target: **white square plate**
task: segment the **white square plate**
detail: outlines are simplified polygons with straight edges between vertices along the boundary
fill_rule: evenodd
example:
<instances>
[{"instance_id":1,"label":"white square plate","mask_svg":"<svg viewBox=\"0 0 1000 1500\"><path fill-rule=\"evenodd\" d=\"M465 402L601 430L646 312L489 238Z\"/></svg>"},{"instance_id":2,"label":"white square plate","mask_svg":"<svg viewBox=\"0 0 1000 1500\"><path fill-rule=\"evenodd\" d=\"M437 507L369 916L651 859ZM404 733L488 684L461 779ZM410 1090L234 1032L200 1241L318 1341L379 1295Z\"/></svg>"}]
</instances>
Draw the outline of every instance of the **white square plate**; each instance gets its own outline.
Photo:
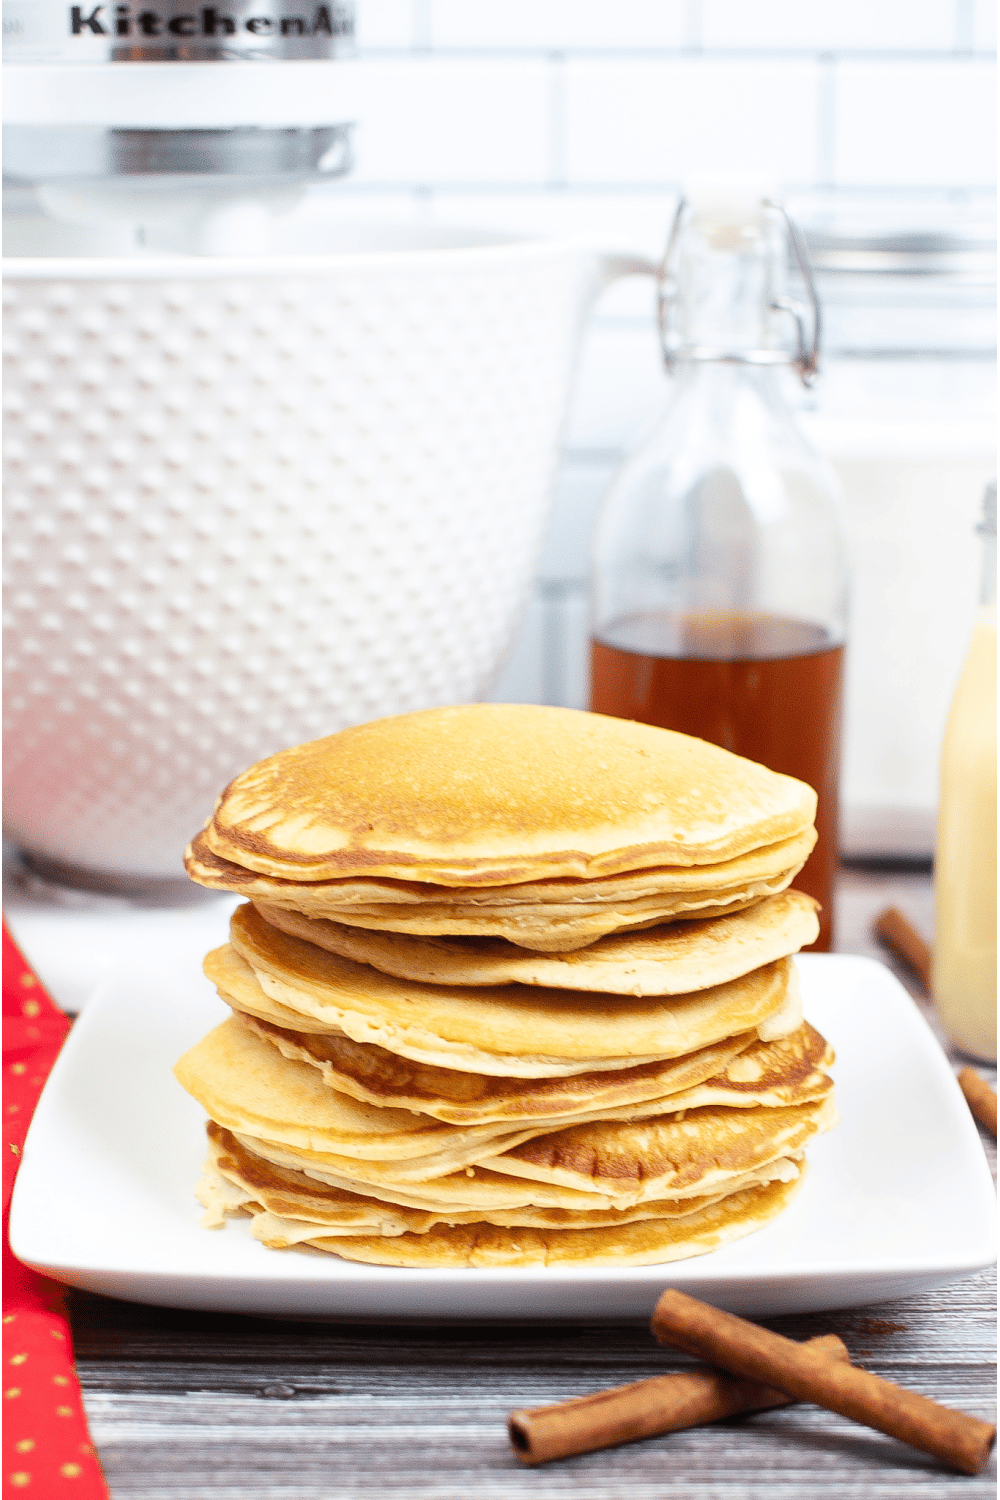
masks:
<instances>
[{"instance_id":1,"label":"white square plate","mask_svg":"<svg viewBox=\"0 0 1000 1500\"><path fill-rule=\"evenodd\" d=\"M994 1259L994 1192L980 1140L947 1060L910 997L882 965L861 957L806 955L798 959L807 1016L834 1045L840 1126L810 1147L810 1176L789 1209L769 1227L710 1254L665 1266L424 1271L366 1266L315 1253L269 1251L252 1238L243 1220L213 1232L203 1230L193 1190L205 1152L204 1113L172 1078L172 1063L228 1012L204 978L185 963L147 975L120 974L93 997L66 1043L39 1102L25 1146L12 1206L11 1241L16 1256L41 1271L77 1287L125 1299L172 1306L258 1314L339 1318L647 1318L664 1286L676 1286L732 1311L758 1316L874 1303L971 1274Z\"/></svg>"}]
</instances>

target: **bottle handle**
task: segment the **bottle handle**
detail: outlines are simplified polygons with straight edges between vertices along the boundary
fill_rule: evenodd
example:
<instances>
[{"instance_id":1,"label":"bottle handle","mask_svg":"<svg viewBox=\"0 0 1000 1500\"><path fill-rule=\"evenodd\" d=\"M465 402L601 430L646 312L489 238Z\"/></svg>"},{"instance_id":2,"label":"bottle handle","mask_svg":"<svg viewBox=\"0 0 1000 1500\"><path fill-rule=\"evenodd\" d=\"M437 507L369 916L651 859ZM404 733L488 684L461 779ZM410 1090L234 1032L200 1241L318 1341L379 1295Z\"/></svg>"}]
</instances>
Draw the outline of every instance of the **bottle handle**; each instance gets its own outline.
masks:
<instances>
[{"instance_id":1,"label":"bottle handle","mask_svg":"<svg viewBox=\"0 0 1000 1500\"><path fill-rule=\"evenodd\" d=\"M789 297L777 297L772 304L775 311L787 311L795 321L797 337L797 356L793 362L806 388L813 386L818 376L822 323L821 306L805 241L800 229L783 204L765 199L765 206L781 214L785 224L795 260L805 285L810 304L812 333L811 339L807 337L805 313L801 303Z\"/></svg>"},{"instance_id":2,"label":"bottle handle","mask_svg":"<svg viewBox=\"0 0 1000 1500\"><path fill-rule=\"evenodd\" d=\"M793 364L807 389L814 384L818 376L822 323L820 302L805 242L800 229L782 204L765 198L763 206L780 214L784 222L795 260L804 281L809 301L809 318L801 302L786 296L777 297L770 303L773 311L790 313L796 325L796 351L791 357L785 350L751 350L738 353L711 349L688 350L682 358L700 361L719 361L760 365ZM663 256L657 269L657 315L661 348L666 368L671 375L682 360L680 340L672 328L672 313L677 301L679 289L672 267L687 202L683 195L678 202Z\"/></svg>"}]
</instances>

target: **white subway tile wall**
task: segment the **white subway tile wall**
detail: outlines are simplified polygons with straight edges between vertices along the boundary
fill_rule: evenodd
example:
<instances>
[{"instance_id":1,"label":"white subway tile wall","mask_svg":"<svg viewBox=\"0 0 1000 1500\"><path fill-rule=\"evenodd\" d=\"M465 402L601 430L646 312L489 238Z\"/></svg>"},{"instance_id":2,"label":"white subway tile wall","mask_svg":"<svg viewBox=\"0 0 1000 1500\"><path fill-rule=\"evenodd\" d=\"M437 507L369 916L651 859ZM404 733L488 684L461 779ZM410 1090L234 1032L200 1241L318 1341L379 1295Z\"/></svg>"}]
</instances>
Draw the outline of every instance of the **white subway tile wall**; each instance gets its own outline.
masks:
<instances>
[{"instance_id":1,"label":"white subway tile wall","mask_svg":"<svg viewBox=\"0 0 1000 1500\"><path fill-rule=\"evenodd\" d=\"M375 49L408 49L413 43L413 0L375 0L375 3L362 4L358 9L357 20L357 42L360 50L364 52Z\"/></svg>"},{"instance_id":2,"label":"white subway tile wall","mask_svg":"<svg viewBox=\"0 0 1000 1500\"><path fill-rule=\"evenodd\" d=\"M502 5L455 0L429 0L430 40L434 48L499 48L515 50L538 49L591 49L601 52L634 48L680 48L685 42L685 0L619 0L613 9L601 0L506 0Z\"/></svg>"},{"instance_id":3,"label":"white subway tile wall","mask_svg":"<svg viewBox=\"0 0 1000 1500\"><path fill-rule=\"evenodd\" d=\"M870 187L889 183L911 187L930 185L957 187L984 185L996 180L995 63L982 57L955 59L891 61L845 60L835 71L834 181L839 185Z\"/></svg>"},{"instance_id":4,"label":"white subway tile wall","mask_svg":"<svg viewBox=\"0 0 1000 1500\"><path fill-rule=\"evenodd\" d=\"M948 51L957 45L958 6L936 0L837 0L836 5L799 0L702 0L702 43L706 48L722 50L815 51Z\"/></svg>"},{"instance_id":5,"label":"white subway tile wall","mask_svg":"<svg viewBox=\"0 0 1000 1500\"><path fill-rule=\"evenodd\" d=\"M546 59L520 56L505 59L430 55L417 58L360 58L353 66L355 89L364 95L365 107L357 132L357 165L352 179L355 185L431 181L437 184L544 184L548 178L551 68Z\"/></svg>"},{"instance_id":6,"label":"white subway tile wall","mask_svg":"<svg viewBox=\"0 0 1000 1500\"><path fill-rule=\"evenodd\" d=\"M327 209L351 219L464 226L517 235L579 235L598 245L659 257L683 182L745 173L795 206L939 232L978 221L993 235L996 9L994 0L619 0L614 6L589 0L359 0L358 56L351 64L358 119L356 172L322 191ZM993 471L995 319L979 285L921 285L899 278L867 291L844 280L828 285L826 375L815 396L794 395L813 439L838 469L856 561L844 790L847 850L922 855L931 847L940 731L966 642L976 588L978 549L972 530L983 484ZM602 295L584 340L551 521L523 631L493 696L583 706L587 698L587 572L593 519L618 465L670 397L654 329L652 280L631 276Z\"/></svg>"},{"instance_id":7,"label":"white subway tile wall","mask_svg":"<svg viewBox=\"0 0 1000 1500\"><path fill-rule=\"evenodd\" d=\"M758 175L766 188L818 180L820 65L811 59L734 59L730 57L639 57L606 59L570 58L565 66L566 181L570 185L618 182L629 184L667 182L722 173Z\"/></svg>"},{"instance_id":8,"label":"white subway tile wall","mask_svg":"<svg viewBox=\"0 0 1000 1500\"><path fill-rule=\"evenodd\" d=\"M997 7L993 0L974 0L972 11L972 34L967 43L977 50L995 53L997 46Z\"/></svg>"}]
</instances>

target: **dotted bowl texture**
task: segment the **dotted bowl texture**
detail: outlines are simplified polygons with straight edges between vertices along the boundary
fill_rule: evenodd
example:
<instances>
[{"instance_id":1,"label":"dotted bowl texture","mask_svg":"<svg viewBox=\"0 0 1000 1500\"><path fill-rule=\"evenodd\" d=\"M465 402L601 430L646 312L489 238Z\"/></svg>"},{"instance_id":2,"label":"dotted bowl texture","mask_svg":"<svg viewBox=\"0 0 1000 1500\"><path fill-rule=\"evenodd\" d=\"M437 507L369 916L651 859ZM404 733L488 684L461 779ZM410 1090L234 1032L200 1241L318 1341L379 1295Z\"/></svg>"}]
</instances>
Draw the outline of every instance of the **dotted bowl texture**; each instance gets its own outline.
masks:
<instances>
[{"instance_id":1,"label":"dotted bowl texture","mask_svg":"<svg viewBox=\"0 0 1000 1500\"><path fill-rule=\"evenodd\" d=\"M183 846L209 815L217 792L244 767L279 749L375 717L483 697L502 664L527 596L544 526L578 336L599 268L571 248L552 244L303 260L300 270L214 263L90 265L25 263L6 280L5 480L6 544L5 824L9 836L32 853L99 873L148 878L180 876Z\"/></svg>"}]
</instances>

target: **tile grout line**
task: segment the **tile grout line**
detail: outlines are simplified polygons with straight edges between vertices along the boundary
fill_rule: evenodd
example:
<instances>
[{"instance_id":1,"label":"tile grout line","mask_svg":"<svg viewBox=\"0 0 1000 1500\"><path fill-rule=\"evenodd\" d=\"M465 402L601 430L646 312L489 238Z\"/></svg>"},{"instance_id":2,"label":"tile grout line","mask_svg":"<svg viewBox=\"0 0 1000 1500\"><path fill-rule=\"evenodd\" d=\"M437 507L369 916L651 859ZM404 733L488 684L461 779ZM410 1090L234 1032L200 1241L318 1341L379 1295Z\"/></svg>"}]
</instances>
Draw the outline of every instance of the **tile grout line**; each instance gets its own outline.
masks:
<instances>
[{"instance_id":1,"label":"tile grout line","mask_svg":"<svg viewBox=\"0 0 1000 1500\"><path fill-rule=\"evenodd\" d=\"M410 52L418 54L430 54L434 51L432 41L431 0L411 0L411 35Z\"/></svg>"},{"instance_id":2,"label":"tile grout line","mask_svg":"<svg viewBox=\"0 0 1000 1500\"><path fill-rule=\"evenodd\" d=\"M684 0L682 24L682 47L685 51L694 52L701 52L703 48L703 25L702 0Z\"/></svg>"},{"instance_id":3,"label":"tile grout line","mask_svg":"<svg viewBox=\"0 0 1000 1500\"><path fill-rule=\"evenodd\" d=\"M975 0L955 0L955 51L959 53L973 53L975 45Z\"/></svg>"}]
</instances>

